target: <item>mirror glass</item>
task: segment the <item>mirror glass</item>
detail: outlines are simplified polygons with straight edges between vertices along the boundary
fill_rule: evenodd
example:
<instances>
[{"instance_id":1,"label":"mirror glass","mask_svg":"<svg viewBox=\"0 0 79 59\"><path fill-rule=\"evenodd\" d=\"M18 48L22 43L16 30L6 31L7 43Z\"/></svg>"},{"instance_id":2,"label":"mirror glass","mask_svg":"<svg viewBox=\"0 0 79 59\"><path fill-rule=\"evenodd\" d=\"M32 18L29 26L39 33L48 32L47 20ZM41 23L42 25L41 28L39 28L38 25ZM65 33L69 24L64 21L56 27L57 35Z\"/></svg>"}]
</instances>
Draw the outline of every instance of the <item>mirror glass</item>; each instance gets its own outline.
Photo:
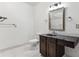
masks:
<instances>
[{"instance_id":1,"label":"mirror glass","mask_svg":"<svg viewBox=\"0 0 79 59\"><path fill-rule=\"evenodd\" d=\"M65 29L65 25L64 27L65 23L64 19L65 17L65 8L63 7L61 8L59 8L55 10L49 11L49 30L51 30L64 31Z\"/></svg>"}]
</instances>

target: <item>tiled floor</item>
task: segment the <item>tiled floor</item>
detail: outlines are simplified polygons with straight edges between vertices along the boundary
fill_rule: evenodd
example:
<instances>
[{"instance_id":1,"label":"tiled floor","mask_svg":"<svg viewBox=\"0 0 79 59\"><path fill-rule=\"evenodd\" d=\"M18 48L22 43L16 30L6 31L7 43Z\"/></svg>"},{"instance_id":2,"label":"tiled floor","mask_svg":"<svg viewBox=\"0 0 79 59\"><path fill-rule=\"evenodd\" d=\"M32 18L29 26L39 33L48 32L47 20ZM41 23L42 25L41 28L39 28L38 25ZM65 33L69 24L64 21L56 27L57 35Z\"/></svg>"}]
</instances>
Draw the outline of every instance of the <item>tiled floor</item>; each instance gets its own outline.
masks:
<instances>
[{"instance_id":1,"label":"tiled floor","mask_svg":"<svg viewBox=\"0 0 79 59\"><path fill-rule=\"evenodd\" d=\"M29 45L26 45L15 48L4 51L1 51L0 53L0 57L42 57L39 52L39 45L36 46L32 46L28 44ZM65 57L67 57L67 55L62 56Z\"/></svg>"},{"instance_id":2,"label":"tiled floor","mask_svg":"<svg viewBox=\"0 0 79 59\"><path fill-rule=\"evenodd\" d=\"M39 52L38 46L34 47L27 45L25 45L20 47L12 49L6 51L0 52L0 56L3 57L41 57L41 56Z\"/></svg>"}]
</instances>

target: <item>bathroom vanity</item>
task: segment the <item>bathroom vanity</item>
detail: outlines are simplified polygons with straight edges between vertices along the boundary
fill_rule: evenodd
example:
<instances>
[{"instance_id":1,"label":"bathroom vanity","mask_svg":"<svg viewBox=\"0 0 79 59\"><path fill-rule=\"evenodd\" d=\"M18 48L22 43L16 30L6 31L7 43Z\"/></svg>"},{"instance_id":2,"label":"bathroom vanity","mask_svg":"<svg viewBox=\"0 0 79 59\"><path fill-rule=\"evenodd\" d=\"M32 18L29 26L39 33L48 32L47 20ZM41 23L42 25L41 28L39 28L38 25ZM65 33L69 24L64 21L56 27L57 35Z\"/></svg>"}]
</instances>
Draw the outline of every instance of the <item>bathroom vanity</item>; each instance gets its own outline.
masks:
<instances>
[{"instance_id":1,"label":"bathroom vanity","mask_svg":"<svg viewBox=\"0 0 79 59\"><path fill-rule=\"evenodd\" d=\"M65 53L65 46L72 48L76 48L75 47L77 44L79 40L79 37L68 36L60 35L47 34L44 34L40 35L40 52L42 56L51 57L60 57L64 55Z\"/></svg>"}]
</instances>

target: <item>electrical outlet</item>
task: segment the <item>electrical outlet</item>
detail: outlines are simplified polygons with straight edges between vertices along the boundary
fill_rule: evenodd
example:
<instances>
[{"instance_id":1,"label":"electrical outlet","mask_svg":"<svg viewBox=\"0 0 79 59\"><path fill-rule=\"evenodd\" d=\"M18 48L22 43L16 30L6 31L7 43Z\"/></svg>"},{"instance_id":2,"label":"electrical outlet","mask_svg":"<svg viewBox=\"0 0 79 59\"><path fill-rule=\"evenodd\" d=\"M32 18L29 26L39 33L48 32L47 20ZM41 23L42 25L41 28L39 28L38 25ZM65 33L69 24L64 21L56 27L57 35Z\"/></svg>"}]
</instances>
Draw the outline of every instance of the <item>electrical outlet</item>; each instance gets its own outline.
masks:
<instances>
[{"instance_id":1,"label":"electrical outlet","mask_svg":"<svg viewBox=\"0 0 79 59\"><path fill-rule=\"evenodd\" d=\"M76 29L79 29L79 24L76 24Z\"/></svg>"}]
</instances>

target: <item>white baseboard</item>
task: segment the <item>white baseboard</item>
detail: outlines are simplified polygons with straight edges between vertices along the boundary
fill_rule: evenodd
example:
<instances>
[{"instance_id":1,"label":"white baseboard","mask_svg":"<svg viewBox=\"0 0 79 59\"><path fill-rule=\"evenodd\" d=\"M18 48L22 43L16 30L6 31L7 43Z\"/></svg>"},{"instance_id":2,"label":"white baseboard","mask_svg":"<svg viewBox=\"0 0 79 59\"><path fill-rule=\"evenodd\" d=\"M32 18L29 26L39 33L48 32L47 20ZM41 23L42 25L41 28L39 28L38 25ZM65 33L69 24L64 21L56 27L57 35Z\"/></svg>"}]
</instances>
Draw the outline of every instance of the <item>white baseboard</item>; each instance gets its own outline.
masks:
<instances>
[{"instance_id":1,"label":"white baseboard","mask_svg":"<svg viewBox=\"0 0 79 59\"><path fill-rule=\"evenodd\" d=\"M0 48L0 52L2 52L12 49L17 48L23 46L27 44L27 42L20 44L9 47L1 49Z\"/></svg>"}]
</instances>

